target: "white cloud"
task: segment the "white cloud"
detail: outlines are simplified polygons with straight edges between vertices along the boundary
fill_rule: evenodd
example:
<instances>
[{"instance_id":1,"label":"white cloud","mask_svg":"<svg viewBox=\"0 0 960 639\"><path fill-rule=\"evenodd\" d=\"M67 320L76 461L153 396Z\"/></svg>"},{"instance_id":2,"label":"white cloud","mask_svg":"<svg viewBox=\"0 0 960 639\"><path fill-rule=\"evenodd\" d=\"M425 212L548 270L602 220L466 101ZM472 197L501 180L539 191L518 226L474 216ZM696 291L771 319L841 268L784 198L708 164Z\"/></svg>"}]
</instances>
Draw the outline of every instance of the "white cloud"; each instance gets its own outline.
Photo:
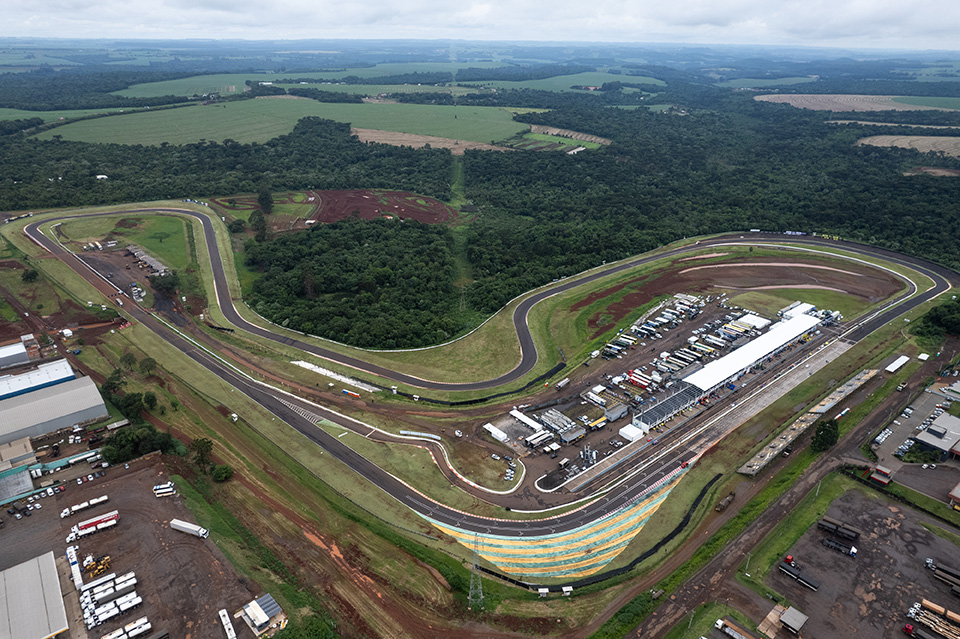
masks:
<instances>
[{"instance_id":1,"label":"white cloud","mask_svg":"<svg viewBox=\"0 0 960 639\"><path fill-rule=\"evenodd\" d=\"M0 36L77 37L239 38L250 39L349 38L447 38L494 40L648 42L652 41L757 44L796 44L864 47L957 49L957 35L960 31L960 2L907 2L900 0L690 0L655 2L648 0L597 0L589 3L567 0L362 0L277 0L273 2L238 0L110 0L90 4L76 0L46 0L40 3L8 3L0 30Z\"/></svg>"}]
</instances>

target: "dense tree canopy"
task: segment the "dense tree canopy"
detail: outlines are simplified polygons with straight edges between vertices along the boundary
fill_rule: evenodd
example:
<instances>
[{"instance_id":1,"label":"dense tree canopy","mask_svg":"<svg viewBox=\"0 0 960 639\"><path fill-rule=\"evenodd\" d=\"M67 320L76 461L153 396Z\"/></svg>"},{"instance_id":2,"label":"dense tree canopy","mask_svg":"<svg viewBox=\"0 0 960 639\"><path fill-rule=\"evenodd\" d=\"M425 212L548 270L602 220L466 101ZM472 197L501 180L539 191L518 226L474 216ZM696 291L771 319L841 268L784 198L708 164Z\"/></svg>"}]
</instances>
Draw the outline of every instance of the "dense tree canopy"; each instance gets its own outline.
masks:
<instances>
[{"instance_id":1,"label":"dense tree canopy","mask_svg":"<svg viewBox=\"0 0 960 639\"><path fill-rule=\"evenodd\" d=\"M246 250L246 263L263 274L256 280L249 302L256 311L282 326L365 347L391 348L423 346L443 341L462 329L455 312L453 279L452 236L448 227L426 225L411 221L367 221L349 219L334 224L318 226L302 233L283 235L265 242L250 241Z\"/></svg>"}]
</instances>

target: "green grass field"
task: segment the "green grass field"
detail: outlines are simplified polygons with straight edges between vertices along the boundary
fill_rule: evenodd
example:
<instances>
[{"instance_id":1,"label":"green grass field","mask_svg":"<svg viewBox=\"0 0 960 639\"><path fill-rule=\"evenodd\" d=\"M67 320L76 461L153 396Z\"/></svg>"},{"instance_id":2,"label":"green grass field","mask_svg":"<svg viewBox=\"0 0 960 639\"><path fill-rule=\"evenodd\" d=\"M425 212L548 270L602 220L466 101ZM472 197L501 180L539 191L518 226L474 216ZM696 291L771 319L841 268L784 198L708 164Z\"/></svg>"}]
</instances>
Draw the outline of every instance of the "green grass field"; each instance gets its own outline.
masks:
<instances>
[{"instance_id":1,"label":"green grass field","mask_svg":"<svg viewBox=\"0 0 960 639\"><path fill-rule=\"evenodd\" d=\"M960 109L960 97L933 97L911 96L893 98L893 102L910 105L919 106L925 106L946 109Z\"/></svg>"},{"instance_id":2,"label":"green grass field","mask_svg":"<svg viewBox=\"0 0 960 639\"><path fill-rule=\"evenodd\" d=\"M835 291L812 289L792 289L786 288L761 291L750 291L735 295L730 298L730 303L748 308L768 317L775 317L778 311L785 306L799 299L812 304L819 308L840 311L845 318L855 317L867 309L870 305L867 300Z\"/></svg>"},{"instance_id":3,"label":"green grass field","mask_svg":"<svg viewBox=\"0 0 960 639\"><path fill-rule=\"evenodd\" d=\"M806 76L798 76L796 77L770 78L740 78L716 83L716 86L732 88L758 88L801 84L815 81L817 78Z\"/></svg>"},{"instance_id":4,"label":"green grass field","mask_svg":"<svg viewBox=\"0 0 960 639\"><path fill-rule=\"evenodd\" d=\"M156 97L168 95L189 96L218 92L224 96L244 92L246 80L271 82L286 79L302 78L317 79L337 79L349 76L366 78L418 72L422 73L444 71L454 72L458 69L468 67L482 67L487 68L503 66L498 62L452 63L427 62L423 63L390 63L368 68L354 68L325 72L308 72L224 74L203 75L166 81L139 84L114 93L128 97ZM307 86L328 90L335 90L326 85L311 84Z\"/></svg>"},{"instance_id":5,"label":"green grass field","mask_svg":"<svg viewBox=\"0 0 960 639\"><path fill-rule=\"evenodd\" d=\"M116 113L122 109L114 108L75 110L33 111L5 108L0 108L0 120L8 120L27 119L36 117L40 117L45 122L50 122L58 120L61 118L68 119L103 113Z\"/></svg>"},{"instance_id":6,"label":"green grass field","mask_svg":"<svg viewBox=\"0 0 960 639\"><path fill-rule=\"evenodd\" d=\"M57 134L67 140L102 143L158 145L162 143L181 144L196 142L202 139L220 141L232 139L242 143L262 142L290 132L300 118L314 116L350 123L355 127L452 138L486 143L511 137L528 128L525 124L514 122L509 111L493 107L462 107L407 104L334 104L305 99L272 99L266 98L221 105L198 106L180 109L146 112L77 122L39 134L39 139L50 139Z\"/></svg>"},{"instance_id":7,"label":"green grass field","mask_svg":"<svg viewBox=\"0 0 960 639\"><path fill-rule=\"evenodd\" d=\"M615 81L642 84L653 84L661 86L666 84L662 81L651 77L622 75L600 72L588 72L578 74L559 76L539 80L517 81L492 81L470 82L469 86L491 86L501 88L526 88L561 92L574 90L570 86L600 86L604 83Z\"/></svg>"},{"instance_id":8,"label":"green grass field","mask_svg":"<svg viewBox=\"0 0 960 639\"><path fill-rule=\"evenodd\" d=\"M139 245L172 269L185 269L191 260L188 253L185 228L183 220L173 216L152 215L140 217L132 216L90 218L68 221L62 225L61 230L67 237L76 242L100 241L109 233L122 236L122 242ZM140 221L135 228L127 228L117 227L117 222L122 219Z\"/></svg>"},{"instance_id":9,"label":"green grass field","mask_svg":"<svg viewBox=\"0 0 960 639\"><path fill-rule=\"evenodd\" d=\"M276 85L286 89L297 88L312 88L324 91L353 94L368 96L374 96L384 93L447 93L457 96L478 92L475 88L466 87L404 84L304 84L280 84Z\"/></svg>"}]
</instances>

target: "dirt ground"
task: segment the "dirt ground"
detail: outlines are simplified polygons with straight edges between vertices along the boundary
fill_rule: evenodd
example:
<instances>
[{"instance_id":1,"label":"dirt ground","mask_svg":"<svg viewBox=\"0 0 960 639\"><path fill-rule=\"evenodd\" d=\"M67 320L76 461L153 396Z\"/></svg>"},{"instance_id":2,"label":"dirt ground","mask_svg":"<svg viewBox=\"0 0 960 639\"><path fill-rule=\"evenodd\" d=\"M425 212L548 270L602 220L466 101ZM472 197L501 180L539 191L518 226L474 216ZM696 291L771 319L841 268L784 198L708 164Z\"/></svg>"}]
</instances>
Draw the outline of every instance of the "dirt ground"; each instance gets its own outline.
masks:
<instances>
[{"instance_id":1,"label":"dirt ground","mask_svg":"<svg viewBox=\"0 0 960 639\"><path fill-rule=\"evenodd\" d=\"M857 146L867 145L883 147L893 147L914 149L923 152L939 152L956 157L960 157L960 137L932 136L907 136L879 135L862 138L856 142Z\"/></svg>"},{"instance_id":2,"label":"dirt ground","mask_svg":"<svg viewBox=\"0 0 960 639\"><path fill-rule=\"evenodd\" d=\"M444 223L451 219L455 213L452 208L435 199L402 191L343 190L344 191L317 191L321 198L320 211L311 218L325 223L338 221L354 215L364 219L390 218L413 219L427 224Z\"/></svg>"},{"instance_id":3,"label":"dirt ground","mask_svg":"<svg viewBox=\"0 0 960 639\"><path fill-rule=\"evenodd\" d=\"M593 330L592 340L606 331L640 306L659 296L682 291L692 294L718 289L738 291L793 287L822 288L841 291L873 303L889 297L902 287L901 282L888 274L861 264L851 263L842 269L831 267L815 262L772 257L768 258L745 258L718 265L696 266L686 263L682 265L675 264L660 271L658 277L642 276L590 294L572 306L571 310L576 311L626 288L642 284L642 289L626 294L622 299L594 313L588 320L588 328Z\"/></svg>"},{"instance_id":4,"label":"dirt ground","mask_svg":"<svg viewBox=\"0 0 960 639\"><path fill-rule=\"evenodd\" d=\"M892 101L896 96L837 94L766 94L757 96L753 99L760 101L789 104L795 107L813 110L819 110L849 112L854 111L881 111L946 110L934 107L903 104Z\"/></svg>"},{"instance_id":5,"label":"dirt ground","mask_svg":"<svg viewBox=\"0 0 960 639\"><path fill-rule=\"evenodd\" d=\"M76 485L74 476L92 472L84 465L64 472L57 477L64 481L65 491L40 502L44 508L31 517L9 522L1 532L3 551L0 555L0 569L52 550L57 558L65 553L65 539L71 526L83 519L114 510L119 510L120 518L115 528L78 541L79 555L111 555L110 572L118 574L135 571L138 582L136 590L145 601L142 607L92 631L91 636L102 636L139 616L147 616L155 629L167 630L171 636L194 639L222 639L223 631L218 615L218 609L225 608L232 614L255 596L220 552L213 539L201 540L170 529L167 524L171 518L194 519L179 497L156 499L151 490L153 485L169 481L159 460L139 460L126 469L119 467L106 469L106 477ZM110 496L109 502L102 506L61 520L58 513L65 508L102 495ZM64 591L71 626L82 627L82 618L76 619L77 593L72 587ZM240 622L234 622L239 636L250 637L252 633Z\"/></svg>"},{"instance_id":6,"label":"dirt ground","mask_svg":"<svg viewBox=\"0 0 960 639\"><path fill-rule=\"evenodd\" d=\"M924 567L924 559L929 557L953 566L959 565L957 547L919 525L932 522L919 513L858 491L849 491L832 503L826 514L855 526L864 534L855 544L859 552L856 558L845 556L822 545L822 540L828 536L813 526L789 551L806 572L819 581L820 587L817 593L809 590L776 570L771 571L766 583L792 601L797 608L810 616L804 635L825 638L894 636L907 619L905 614L912 604L923 598L956 608L948 586L934 578L933 573Z\"/></svg>"},{"instance_id":7,"label":"dirt ground","mask_svg":"<svg viewBox=\"0 0 960 639\"><path fill-rule=\"evenodd\" d=\"M450 149L453 155L463 155L466 150L480 150L509 151L509 148L478 142L423 135L368 129L353 128L350 132L364 142L371 142L382 143L397 146L406 146L414 148L421 148L428 145L433 148L443 148Z\"/></svg>"},{"instance_id":8,"label":"dirt ground","mask_svg":"<svg viewBox=\"0 0 960 639\"><path fill-rule=\"evenodd\" d=\"M942 168L938 167L916 167L904 175L914 175L923 174L944 177L956 177L960 176L960 170Z\"/></svg>"},{"instance_id":9,"label":"dirt ground","mask_svg":"<svg viewBox=\"0 0 960 639\"><path fill-rule=\"evenodd\" d=\"M574 131L541 125L531 125L531 132L536 133L551 135L568 138L581 141L593 142L603 145L608 145L612 144L612 140L597 136Z\"/></svg>"}]
</instances>

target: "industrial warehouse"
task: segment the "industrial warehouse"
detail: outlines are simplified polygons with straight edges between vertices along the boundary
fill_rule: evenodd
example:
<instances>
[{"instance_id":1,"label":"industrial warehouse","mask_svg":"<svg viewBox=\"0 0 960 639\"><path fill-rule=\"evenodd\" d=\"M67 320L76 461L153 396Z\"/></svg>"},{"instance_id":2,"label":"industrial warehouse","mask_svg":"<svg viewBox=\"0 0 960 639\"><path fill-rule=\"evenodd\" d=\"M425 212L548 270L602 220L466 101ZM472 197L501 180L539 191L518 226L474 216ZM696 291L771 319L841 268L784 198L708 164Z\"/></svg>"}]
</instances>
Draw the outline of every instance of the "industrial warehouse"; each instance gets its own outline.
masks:
<instances>
[{"instance_id":1,"label":"industrial warehouse","mask_svg":"<svg viewBox=\"0 0 960 639\"><path fill-rule=\"evenodd\" d=\"M6 444L24 437L38 437L67 427L89 423L109 416L106 407L94 382L88 377L77 378L67 360L57 360L25 373L0 378L0 444Z\"/></svg>"},{"instance_id":2,"label":"industrial warehouse","mask_svg":"<svg viewBox=\"0 0 960 639\"><path fill-rule=\"evenodd\" d=\"M53 551L0 571L0 636L9 639L48 639L64 634L69 628Z\"/></svg>"}]
</instances>

